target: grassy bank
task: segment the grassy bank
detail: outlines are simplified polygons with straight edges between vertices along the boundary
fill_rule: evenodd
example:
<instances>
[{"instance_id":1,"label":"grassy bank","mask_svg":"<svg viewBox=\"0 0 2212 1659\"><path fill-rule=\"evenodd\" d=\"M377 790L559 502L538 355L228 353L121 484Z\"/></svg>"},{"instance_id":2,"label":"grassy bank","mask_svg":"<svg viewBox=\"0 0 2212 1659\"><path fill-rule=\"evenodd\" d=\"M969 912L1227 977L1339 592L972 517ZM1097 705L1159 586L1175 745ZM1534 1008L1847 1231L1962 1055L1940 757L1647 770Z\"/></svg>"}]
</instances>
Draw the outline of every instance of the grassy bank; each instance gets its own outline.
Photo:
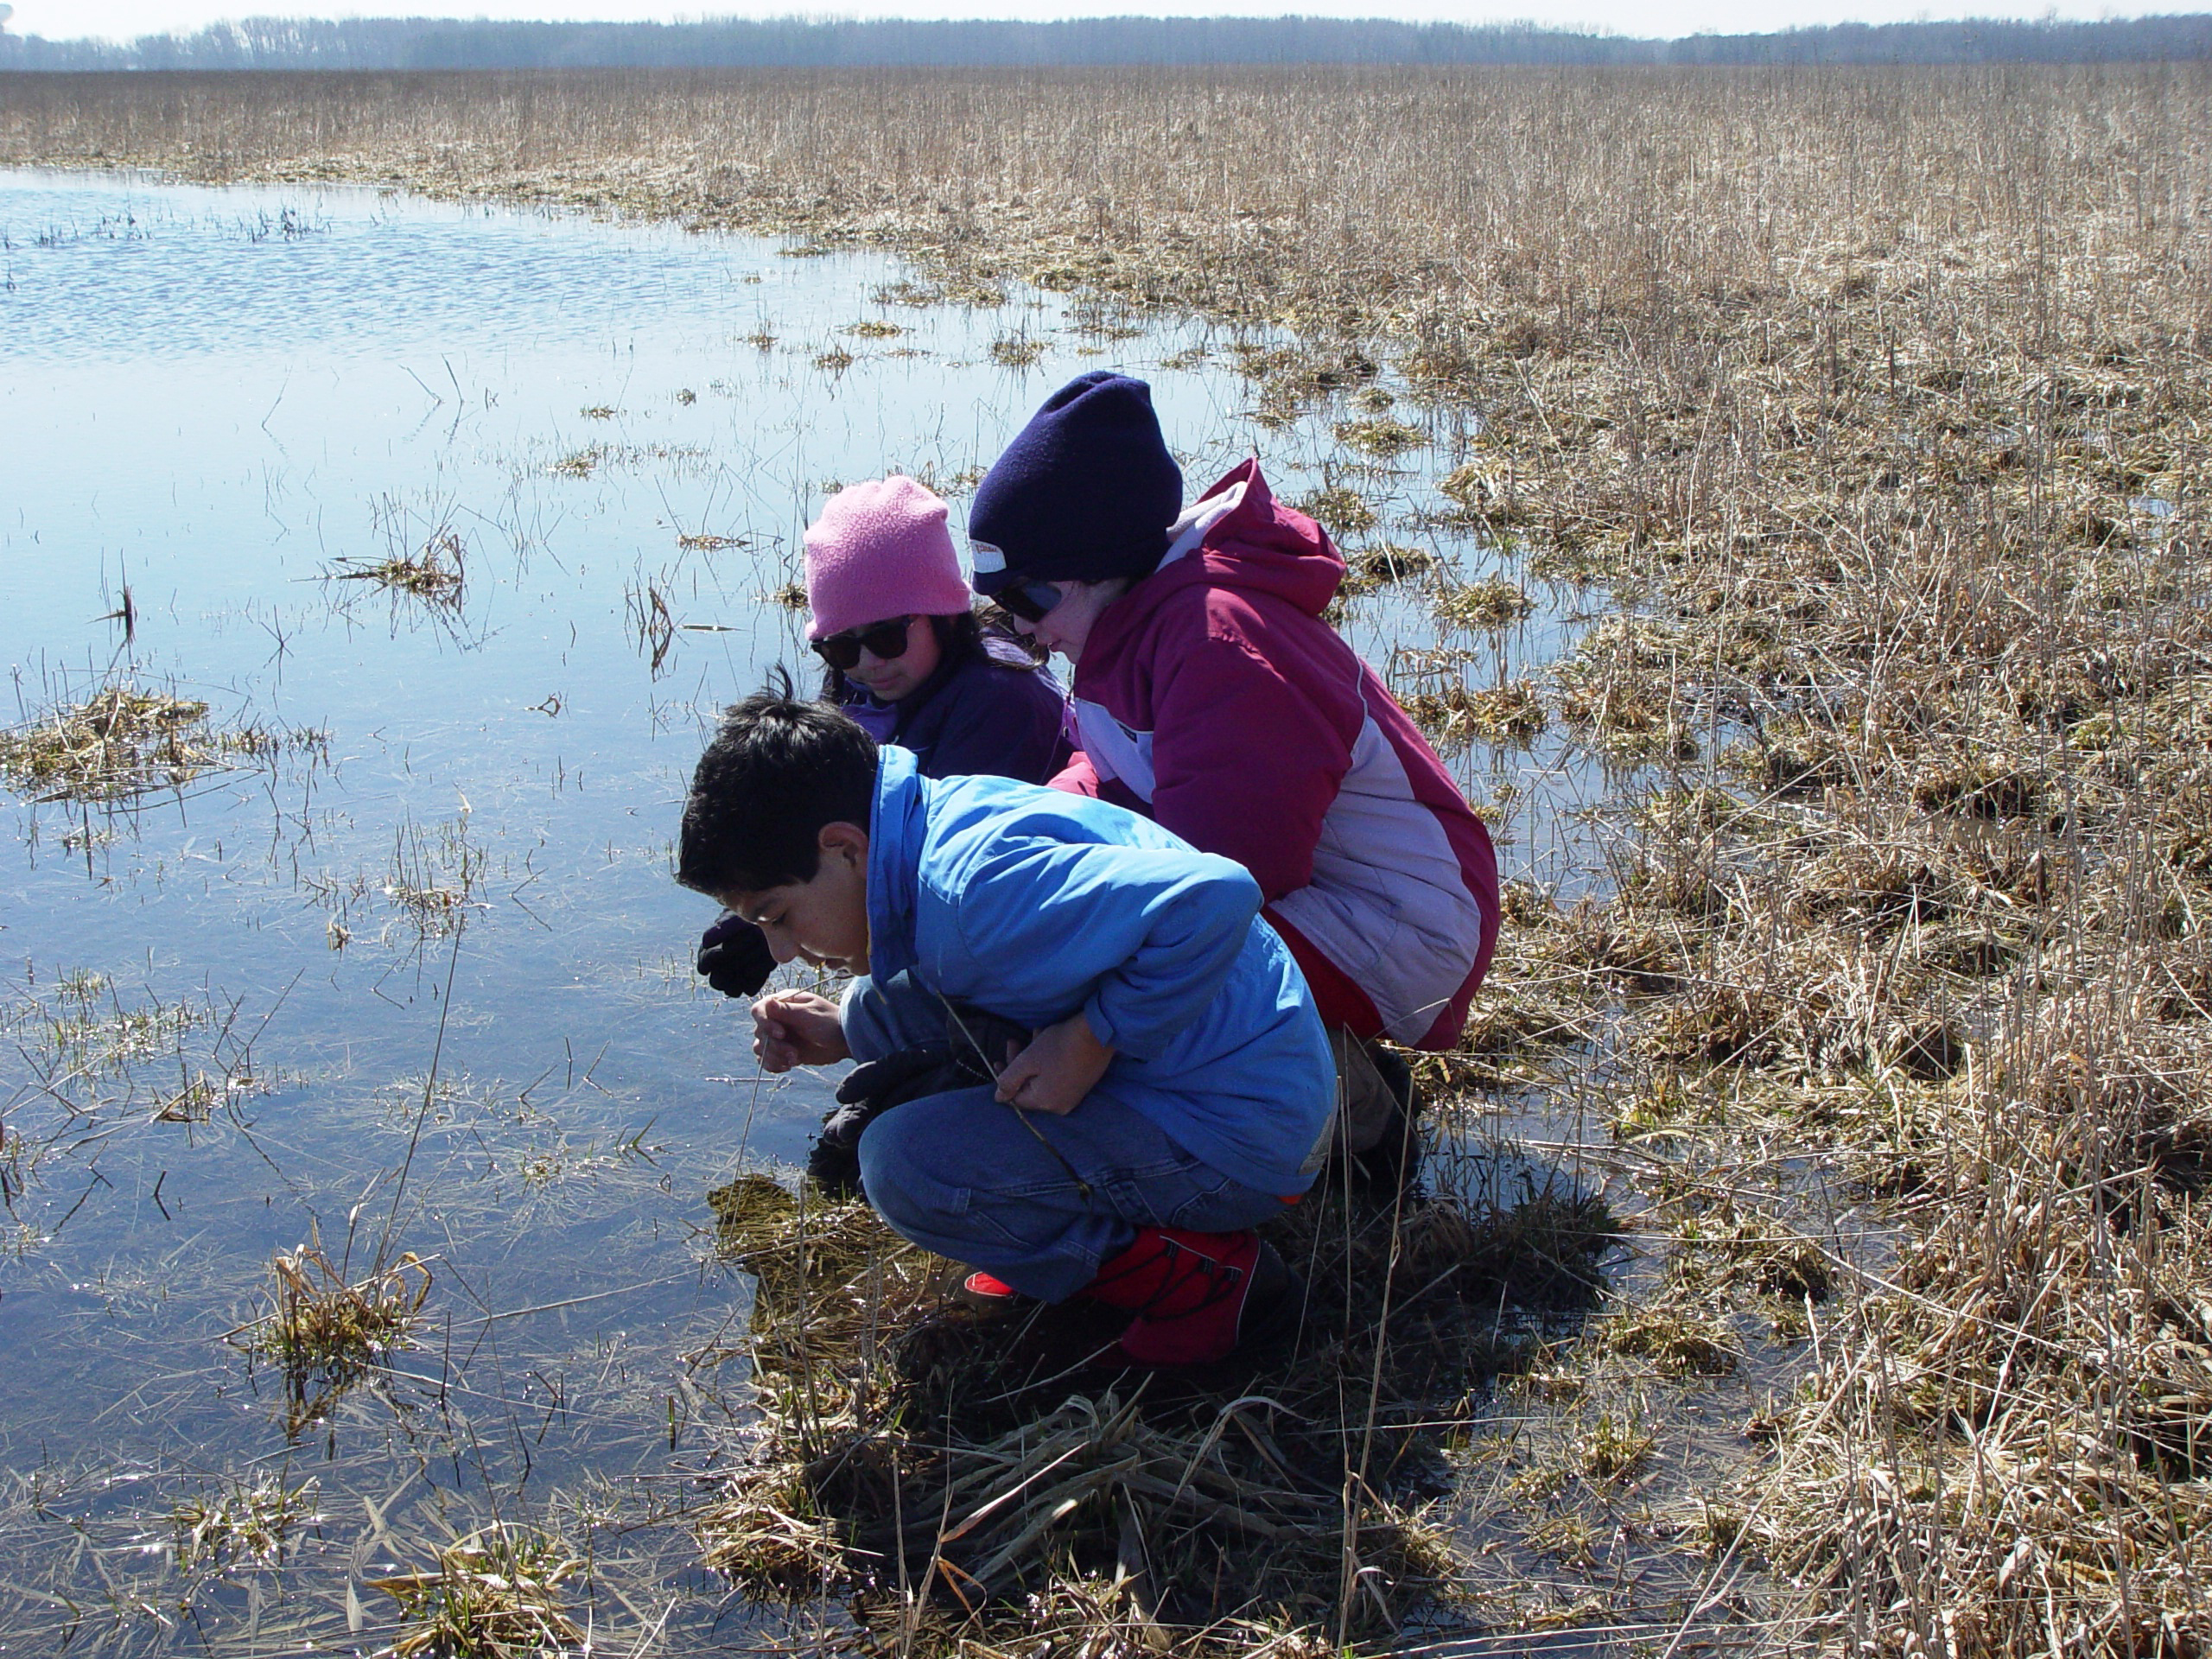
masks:
<instances>
[{"instance_id":1,"label":"grassy bank","mask_svg":"<svg viewBox=\"0 0 2212 1659\"><path fill-rule=\"evenodd\" d=\"M159 167L194 179L334 179L545 202L907 251L954 300L1014 280L1295 329L1302 343L1242 355L1262 411L1342 398L1348 458L1428 440L1432 410L1471 411L1479 428L1433 513L1514 548L1529 576L1586 590L1605 619L1515 703L1621 768L1602 903L1516 892L1507 949L1465 1050L1430 1069L1470 1122L1514 1090L1595 1116L1637 1196L1642 1265L1605 1319L1519 1356L1515 1408L1535 1422L1487 1491L1533 1557L1585 1573L1586 1601L1517 1607L1471 1562L1422 1554L1411 1516L1392 1511L1389 1561L1478 1599L1493 1624L1629 1621L1638 1539L1696 1564L1656 1630L1693 1625L1762 1566L1783 1588L1770 1640L1916 1654L2201 1653L2212 1640L2196 1543L2212 1490L2212 1232L2204 1213L2212 967L2212 655L2203 547L2212 305L2212 71L2133 70L0 78L0 162ZM1732 1483L1654 1505L1637 1485L1679 1428L1664 1402L1755 1357L1791 1355L1788 1391L1737 1424L1758 1447ZM866 1401L823 1403L813 1353L787 1367L793 1442L817 1459L884 1428ZM1326 1637L1368 1604L1353 1539L1365 1497L1349 1483L1322 1521L1345 1538ZM1131 1443L1113 1407L1056 1429L1094 1459ZM1157 1643L1157 1600L1097 1626L1134 1647ZM1377 1338L1345 1325L1346 1375L1382 1371ZM1355 403L1385 361L1414 396ZM1383 524L1347 535L1354 550L1419 531ZM1360 521L1351 459L1338 527ZM1286 1592L1270 1619L1316 1618Z\"/></svg>"}]
</instances>

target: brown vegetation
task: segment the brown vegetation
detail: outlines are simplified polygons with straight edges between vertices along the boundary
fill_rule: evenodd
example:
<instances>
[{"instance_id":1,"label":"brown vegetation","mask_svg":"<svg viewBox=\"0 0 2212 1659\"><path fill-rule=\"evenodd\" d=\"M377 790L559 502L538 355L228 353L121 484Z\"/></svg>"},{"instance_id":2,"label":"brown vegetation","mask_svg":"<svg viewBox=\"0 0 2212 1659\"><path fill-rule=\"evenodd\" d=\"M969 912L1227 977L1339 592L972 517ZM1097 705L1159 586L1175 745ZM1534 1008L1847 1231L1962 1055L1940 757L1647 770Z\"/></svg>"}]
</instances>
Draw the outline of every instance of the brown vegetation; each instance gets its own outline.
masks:
<instances>
[{"instance_id":1,"label":"brown vegetation","mask_svg":"<svg viewBox=\"0 0 2212 1659\"><path fill-rule=\"evenodd\" d=\"M1806 1357L1796 1391L1752 1424L1765 1460L1682 1529L1711 1550L1715 1598L1757 1557L1799 1588L1814 1636L1878 1654L2196 1653L2212 1643L2199 1541L2212 1491L2212 1226L2203 1208L2212 1034L2212 625L2205 622L2211 70L1370 72L0 79L0 157L158 165L195 177L351 178L904 248L952 283L1024 280L1297 330L1303 343L1244 353L1262 414L1357 391L1389 363L1431 409L1468 416L1474 435L1437 515L1487 536L1532 579L1603 583L1613 610L1550 675L1549 709L1596 756L1649 769L1621 791L1610 897L1572 911L1517 897L1504 954L1463 1052L1429 1065L1436 1084L1525 1083L1554 1054L1604 1051L1610 1071L1551 1073L1605 1108L1645 1201L1656 1271L1574 1363L1695 1376L1739 1364L1750 1317ZM1798 1226L1788 1182L1838 1170L1892 1238L1885 1251ZM1527 1491L1630 1477L1649 1447L1604 1417ZM1471 736L1532 718L1460 690L1425 712ZM1344 442L1379 456L1421 429L1351 407ZM1594 1560L1587 1520L1561 1512L1529 1541L1560 1559ZM1333 486L1314 510L1355 538L1376 523L1356 490Z\"/></svg>"}]
</instances>

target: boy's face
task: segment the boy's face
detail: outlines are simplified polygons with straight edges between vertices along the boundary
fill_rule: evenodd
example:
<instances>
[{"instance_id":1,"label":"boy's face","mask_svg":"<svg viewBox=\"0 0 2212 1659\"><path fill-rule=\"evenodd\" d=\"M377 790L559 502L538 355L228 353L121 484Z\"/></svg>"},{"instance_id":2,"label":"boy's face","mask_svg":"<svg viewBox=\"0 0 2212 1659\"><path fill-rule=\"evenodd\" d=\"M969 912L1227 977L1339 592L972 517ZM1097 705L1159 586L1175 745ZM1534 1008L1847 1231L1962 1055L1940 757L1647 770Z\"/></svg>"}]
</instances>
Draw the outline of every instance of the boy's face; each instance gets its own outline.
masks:
<instances>
[{"instance_id":1,"label":"boy's face","mask_svg":"<svg viewBox=\"0 0 2212 1659\"><path fill-rule=\"evenodd\" d=\"M779 964L799 957L818 966L838 967L860 975L868 972L869 935L867 899L868 834L863 829L846 822L824 825L818 836L819 864L815 876L805 882L789 882L760 891L739 890L715 895L725 906L760 926Z\"/></svg>"}]
</instances>

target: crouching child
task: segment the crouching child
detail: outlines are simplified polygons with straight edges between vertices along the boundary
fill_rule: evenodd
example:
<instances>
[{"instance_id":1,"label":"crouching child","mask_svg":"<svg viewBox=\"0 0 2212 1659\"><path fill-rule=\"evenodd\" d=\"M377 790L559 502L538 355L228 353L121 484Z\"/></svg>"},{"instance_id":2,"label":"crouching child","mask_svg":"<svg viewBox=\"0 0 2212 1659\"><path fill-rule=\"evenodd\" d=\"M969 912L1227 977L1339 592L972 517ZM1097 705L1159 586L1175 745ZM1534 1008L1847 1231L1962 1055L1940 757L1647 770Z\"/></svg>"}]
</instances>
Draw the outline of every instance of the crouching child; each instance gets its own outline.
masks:
<instances>
[{"instance_id":1,"label":"crouching child","mask_svg":"<svg viewBox=\"0 0 2212 1659\"><path fill-rule=\"evenodd\" d=\"M1245 869L1111 804L988 776L925 779L905 749L875 743L852 719L823 705L763 692L731 709L698 765L683 817L677 879L760 925L779 963L799 957L857 975L841 1004L806 992L778 992L754 1003L755 1052L765 1071L888 1058L988 1029L1022 1033L988 1058L995 1077L904 1100L869 1121L857 1146L863 1191L886 1224L914 1243L970 1266L974 1296L1090 1297L1134 1315L1114 1359L1155 1367L1214 1361L1287 1322L1297 1302L1294 1277L1254 1228L1309 1188L1327 1150L1336 1085L1330 1045L1299 968L1261 915L1261 890Z\"/></svg>"}]
</instances>

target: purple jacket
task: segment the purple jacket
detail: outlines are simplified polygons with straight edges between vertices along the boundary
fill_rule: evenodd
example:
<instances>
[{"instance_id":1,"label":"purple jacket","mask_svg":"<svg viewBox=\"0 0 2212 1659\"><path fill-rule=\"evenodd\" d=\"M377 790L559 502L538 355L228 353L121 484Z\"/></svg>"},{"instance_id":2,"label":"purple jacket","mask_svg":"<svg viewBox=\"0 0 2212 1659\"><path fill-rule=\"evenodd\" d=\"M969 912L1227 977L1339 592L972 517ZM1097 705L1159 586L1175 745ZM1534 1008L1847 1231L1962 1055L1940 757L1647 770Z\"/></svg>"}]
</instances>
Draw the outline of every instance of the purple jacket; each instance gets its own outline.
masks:
<instances>
[{"instance_id":1,"label":"purple jacket","mask_svg":"<svg viewBox=\"0 0 2212 1659\"><path fill-rule=\"evenodd\" d=\"M932 779L992 774L1035 785L1048 782L1071 756L1065 695L1047 671L1034 665L1015 645L986 636L981 649L946 661L914 691L895 703L881 703L863 688L849 684L841 706L880 743L894 743L915 753L921 775Z\"/></svg>"}]
</instances>

